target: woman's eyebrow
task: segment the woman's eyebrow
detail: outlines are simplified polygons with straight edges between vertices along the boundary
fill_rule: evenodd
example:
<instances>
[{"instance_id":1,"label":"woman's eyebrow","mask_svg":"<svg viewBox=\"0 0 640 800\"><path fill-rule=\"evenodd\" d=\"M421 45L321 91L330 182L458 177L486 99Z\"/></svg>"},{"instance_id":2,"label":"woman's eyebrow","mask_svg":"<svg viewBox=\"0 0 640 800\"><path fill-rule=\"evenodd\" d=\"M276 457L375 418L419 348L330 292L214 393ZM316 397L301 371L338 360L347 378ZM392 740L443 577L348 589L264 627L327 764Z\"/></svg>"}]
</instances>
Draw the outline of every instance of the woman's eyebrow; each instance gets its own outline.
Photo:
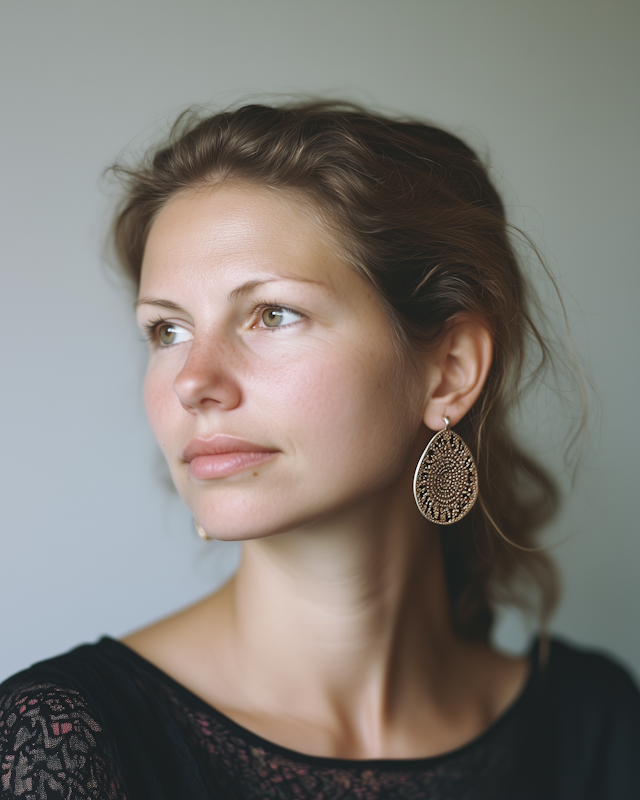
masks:
<instances>
[{"instance_id":1,"label":"woman's eyebrow","mask_svg":"<svg viewBox=\"0 0 640 800\"><path fill-rule=\"evenodd\" d=\"M325 289L328 288L327 284L321 281L298 277L279 276L256 280L248 281L231 291L229 295L230 300L236 299L249 293L259 286L269 283L287 281L293 281L318 285ZM135 309L143 305L151 305L177 311L183 311L182 307L168 300L144 297L136 301L134 305Z\"/></svg>"},{"instance_id":2,"label":"woman's eyebrow","mask_svg":"<svg viewBox=\"0 0 640 800\"><path fill-rule=\"evenodd\" d=\"M329 288L325 282L294 276L276 276L263 279L248 281L231 291L229 295L229 300L233 300L243 296L249 293L259 286L269 283L275 282L290 281L300 282L318 285L325 289Z\"/></svg>"},{"instance_id":3,"label":"woman's eyebrow","mask_svg":"<svg viewBox=\"0 0 640 800\"><path fill-rule=\"evenodd\" d=\"M150 305L157 306L173 310L180 311L184 310L178 305L170 301L161 299L147 298L140 298L134 305L134 309L142 305Z\"/></svg>"}]
</instances>

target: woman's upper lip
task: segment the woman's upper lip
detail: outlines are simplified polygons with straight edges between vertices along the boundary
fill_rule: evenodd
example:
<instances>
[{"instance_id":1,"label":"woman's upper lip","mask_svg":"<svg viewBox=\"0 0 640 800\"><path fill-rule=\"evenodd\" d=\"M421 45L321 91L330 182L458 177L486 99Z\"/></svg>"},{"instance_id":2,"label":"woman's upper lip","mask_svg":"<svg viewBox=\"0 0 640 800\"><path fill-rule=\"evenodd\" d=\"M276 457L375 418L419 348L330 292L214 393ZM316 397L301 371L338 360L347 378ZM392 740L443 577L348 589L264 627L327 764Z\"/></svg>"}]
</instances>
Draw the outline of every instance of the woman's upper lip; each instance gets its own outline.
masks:
<instances>
[{"instance_id":1,"label":"woman's upper lip","mask_svg":"<svg viewBox=\"0 0 640 800\"><path fill-rule=\"evenodd\" d=\"M274 448L267 447L239 438L233 436L217 434L209 438L194 438L189 441L182 451L182 459L186 462L190 462L195 458L199 456L214 455L226 453L241 452L275 452Z\"/></svg>"}]
</instances>

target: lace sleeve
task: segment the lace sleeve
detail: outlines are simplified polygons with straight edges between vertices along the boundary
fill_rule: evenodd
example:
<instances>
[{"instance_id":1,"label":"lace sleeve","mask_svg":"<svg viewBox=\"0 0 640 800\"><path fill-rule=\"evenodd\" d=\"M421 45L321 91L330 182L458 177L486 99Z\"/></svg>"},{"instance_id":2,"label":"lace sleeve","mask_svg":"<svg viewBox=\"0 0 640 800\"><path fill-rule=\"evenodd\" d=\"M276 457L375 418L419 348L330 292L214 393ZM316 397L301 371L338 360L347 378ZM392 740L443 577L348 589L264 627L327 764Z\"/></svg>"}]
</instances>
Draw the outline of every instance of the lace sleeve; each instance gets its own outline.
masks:
<instances>
[{"instance_id":1,"label":"lace sleeve","mask_svg":"<svg viewBox=\"0 0 640 800\"><path fill-rule=\"evenodd\" d=\"M77 691L51 684L23 685L4 693L0 692L0 793L3 798L20 798L24 800L72 800L126 800L126 794L107 739L84 697Z\"/></svg>"}]
</instances>

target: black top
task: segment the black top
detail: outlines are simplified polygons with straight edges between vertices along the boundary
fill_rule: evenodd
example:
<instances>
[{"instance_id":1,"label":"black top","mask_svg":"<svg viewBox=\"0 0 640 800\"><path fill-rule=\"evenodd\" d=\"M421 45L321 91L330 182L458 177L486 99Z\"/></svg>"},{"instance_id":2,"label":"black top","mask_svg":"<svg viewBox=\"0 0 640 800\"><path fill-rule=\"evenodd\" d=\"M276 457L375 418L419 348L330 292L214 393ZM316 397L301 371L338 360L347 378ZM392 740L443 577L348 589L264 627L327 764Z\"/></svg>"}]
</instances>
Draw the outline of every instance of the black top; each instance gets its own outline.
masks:
<instances>
[{"instance_id":1,"label":"black top","mask_svg":"<svg viewBox=\"0 0 640 800\"><path fill-rule=\"evenodd\" d=\"M92 798L96 800L266 800L323 800L392 798L396 800L528 800L640 800L640 694L628 674L608 658L552 640L546 666L541 666L534 646L529 679L521 695L487 731L463 747L437 757L402 760L348 760L308 756L271 743L230 720L121 643L106 637L95 645L85 645L15 675L0 686L0 790L2 797L32 800Z\"/></svg>"}]
</instances>

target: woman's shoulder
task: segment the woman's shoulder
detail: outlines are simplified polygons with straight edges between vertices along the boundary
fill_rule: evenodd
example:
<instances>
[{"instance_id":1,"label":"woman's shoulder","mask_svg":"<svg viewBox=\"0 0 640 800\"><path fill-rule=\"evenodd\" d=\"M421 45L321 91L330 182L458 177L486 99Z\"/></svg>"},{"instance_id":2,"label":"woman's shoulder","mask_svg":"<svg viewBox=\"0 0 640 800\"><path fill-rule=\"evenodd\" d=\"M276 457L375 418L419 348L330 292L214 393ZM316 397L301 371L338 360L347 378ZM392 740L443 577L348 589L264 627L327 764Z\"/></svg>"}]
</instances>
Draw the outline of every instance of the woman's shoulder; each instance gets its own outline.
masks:
<instances>
[{"instance_id":1,"label":"woman's shoulder","mask_svg":"<svg viewBox=\"0 0 640 800\"><path fill-rule=\"evenodd\" d=\"M113 699L113 690L118 683L123 683L123 677L131 675L131 665L127 664L126 649L108 636L93 644L84 644L62 654L38 662L4 680L0 685L0 702L5 704L25 691L35 691L35 687L47 686L50 691L58 691L70 696L82 697L84 702L100 707L100 698L106 696Z\"/></svg>"},{"instance_id":2,"label":"woman's shoulder","mask_svg":"<svg viewBox=\"0 0 640 800\"><path fill-rule=\"evenodd\" d=\"M108 717L113 717L119 707L128 715L144 702L145 673L143 660L121 643L107 636L93 644L83 644L63 654L38 662L8 678L0 684L0 724L5 723L17 707L25 707L25 714L31 706L41 704L43 713L48 708L56 707L59 714L64 707L81 709L87 720L91 717L91 726L99 728Z\"/></svg>"},{"instance_id":3,"label":"woman's shoulder","mask_svg":"<svg viewBox=\"0 0 640 800\"><path fill-rule=\"evenodd\" d=\"M0 762L3 771L0 786L10 797L39 798L91 798L95 800L124 800L125 796L155 800L184 796L200 798L205 796L201 780L189 755L182 746L172 707L162 690L163 674L120 641L105 637L95 644L81 646L59 656L38 663L0 683Z\"/></svg>"},{"instance_id":4,"label":"woman's shoulder","mask_svg":"<svg viewBox=\"0 0 640 800\"><path fill-rule=\"evenodd\" d=\"M587 709L594 710L600 706L620 705L626 707L632 712L640 715L640 692L636 683L629 671L612 656L598 649L578 646L555 637L550 640L547 661L547 679L551 691L560 695L569 703L577 701ZM587 695L590 703L583 704Z\"/></svg>"},{"instance_id":5,"label":"woman's shoulder","mask_svg":"<svg viewBox=\"0 0 640 800\"><path fill-rule=\"evenodd\" d=\"M640 692L629 671L610 656L598 650L580 647L552 638L545 666L538 670L541 690L538 712L541 727L537 729L537 736L548 750L555 766L558 797L640 797L640 771L636 765L640 750Z\"/></svg>"},{"instance_id":6,"label":"woman's shoulder","mask_svg":"<svg viewBox=\"0 0 640 800\"><path fill-rule=\"evenodd\" d=\"M83 689L77 665L91 653L91 645L77 651L42 662L9 678L0 685L0 784L3 796L45 798L91 797L97 800L116 800L126 797L112 741L105 732L99 708L91 692Z\"/></svg>"}]
</instances>

